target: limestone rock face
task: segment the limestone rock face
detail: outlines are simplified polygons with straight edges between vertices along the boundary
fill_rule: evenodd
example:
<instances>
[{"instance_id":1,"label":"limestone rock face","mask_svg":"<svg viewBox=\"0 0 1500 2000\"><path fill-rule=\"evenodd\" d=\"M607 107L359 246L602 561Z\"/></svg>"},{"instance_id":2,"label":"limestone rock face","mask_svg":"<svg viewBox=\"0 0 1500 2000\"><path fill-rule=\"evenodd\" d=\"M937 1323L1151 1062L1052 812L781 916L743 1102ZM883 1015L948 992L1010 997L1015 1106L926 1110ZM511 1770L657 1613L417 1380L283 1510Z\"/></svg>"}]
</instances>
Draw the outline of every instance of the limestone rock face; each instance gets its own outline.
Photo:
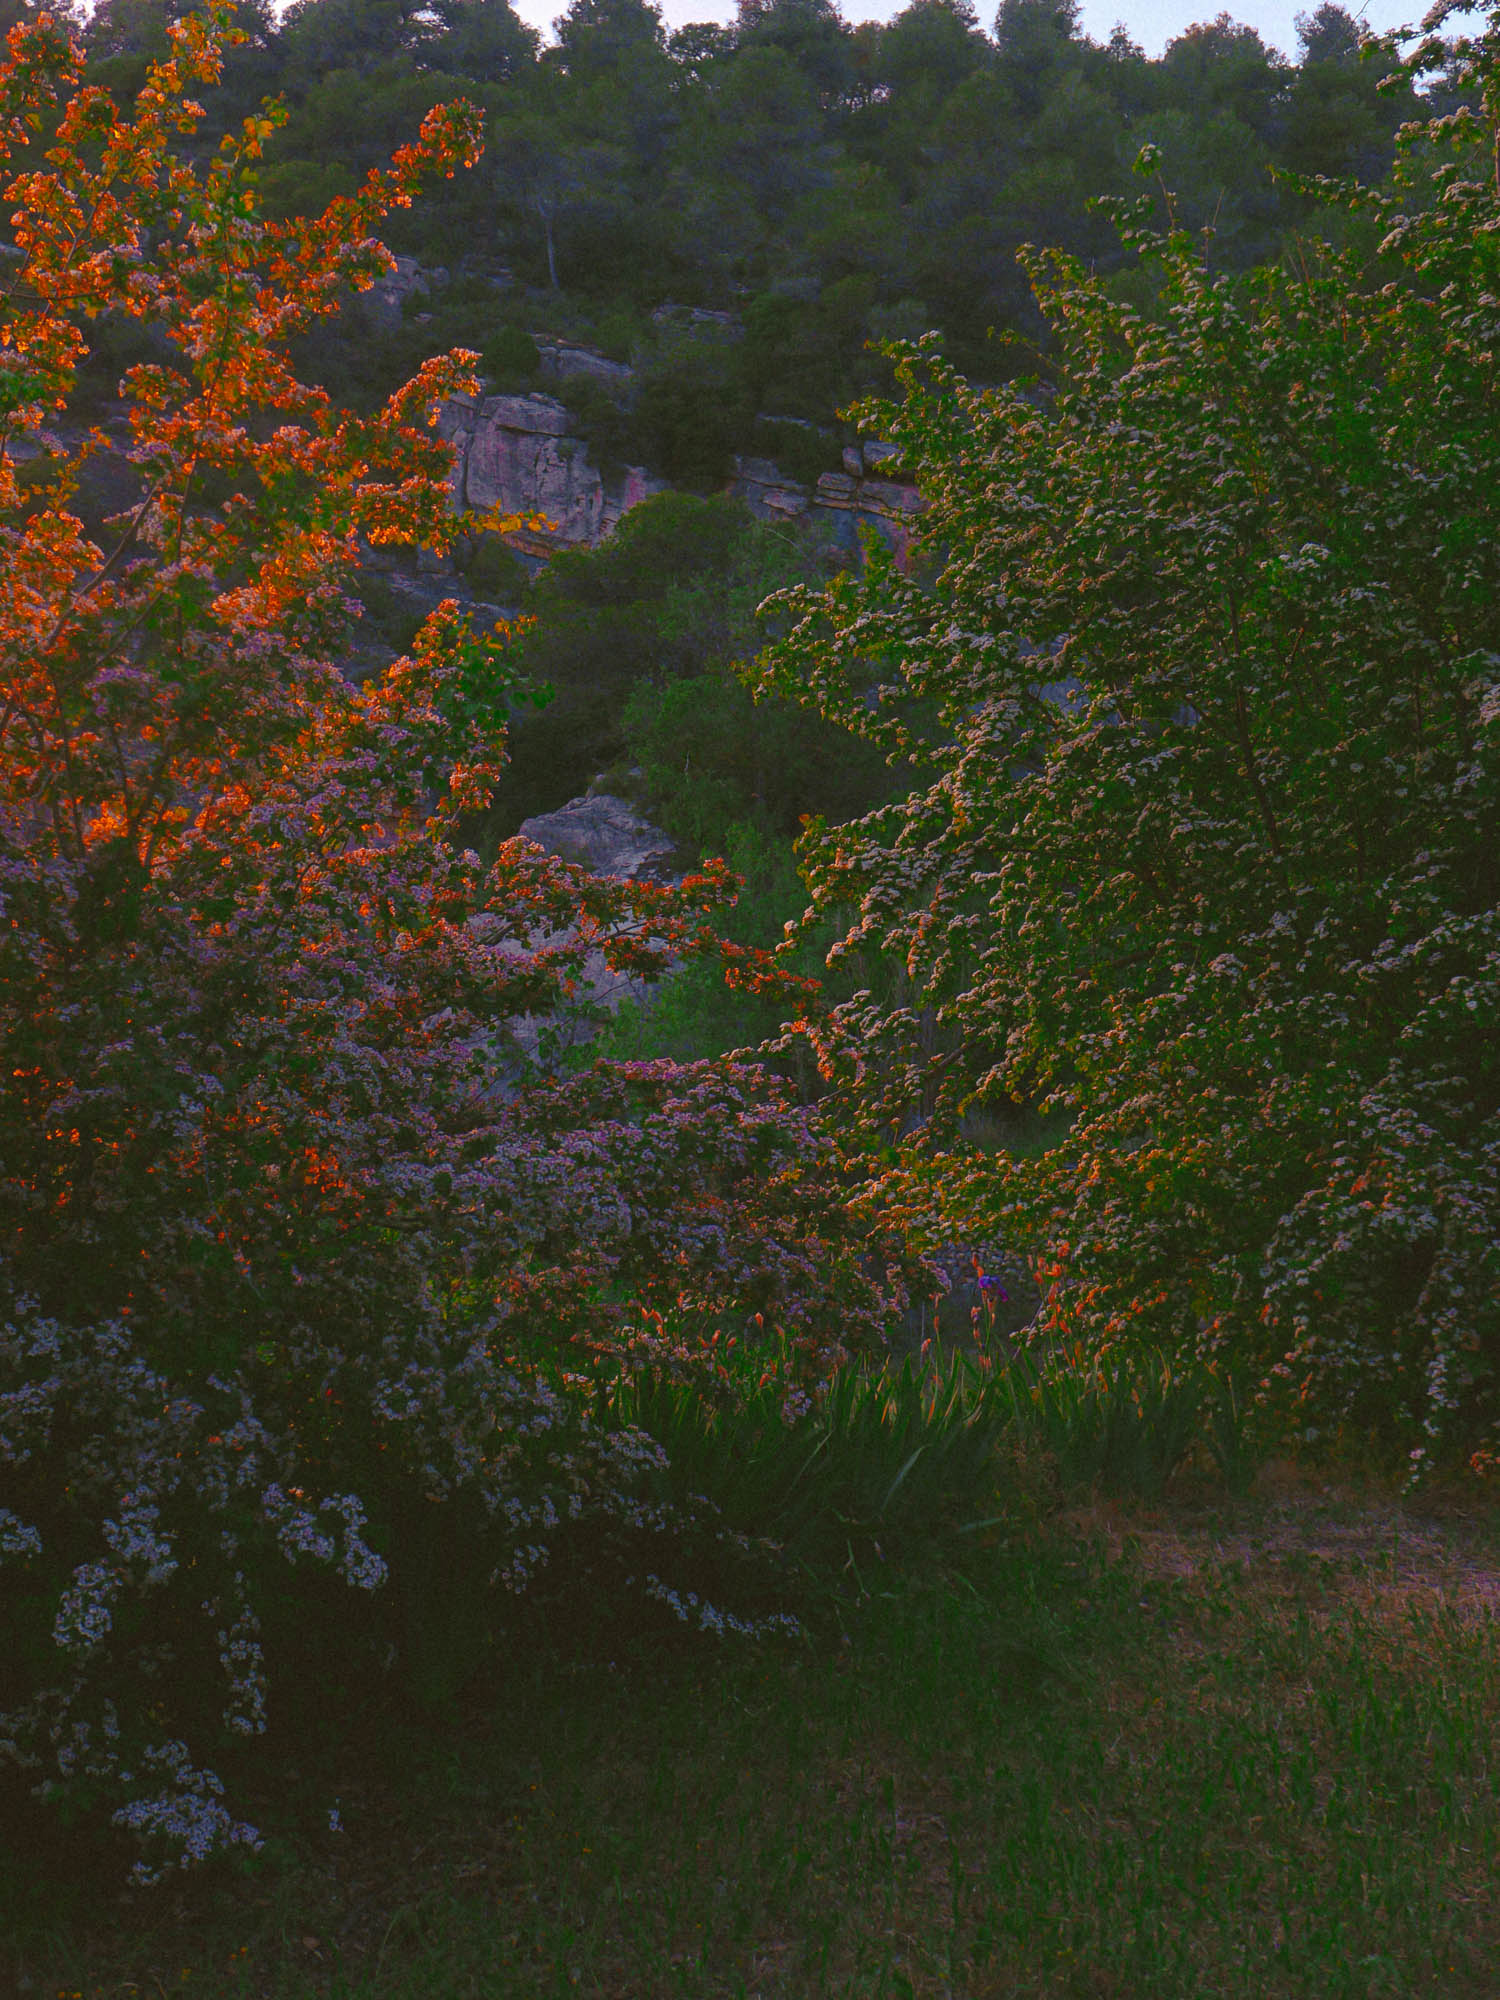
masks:
<instances>
[{"instance_id":1,"label":"limestone rock face","mask_svg":"<svg viewBox=\"0 0 1500 2000\"><path fill-rule=\"evenodd\" d=\"M857 551L861 526L873 526L900 561L904 561L911 543L913 525L922 505L917 486L897 479L870 477L870 472L895 455L895 447L867 444L857 453L852 447L843 453L844 472L823 472L813 488L785 478L773 462L756 458L736 459L731 490L744 499L751 512L766 520L800 519L821 527L840 546Z\"/></svg>"},{"instance_id":2,"label":"limestone rock face","mask_svg":"<svg viewBox=\"0 0 1500 2000\"><path fill-rule=\"evenodd\" d=\"M675 854L672 838L640 816L626 801L607 793L575 798L556 811L524 820L518 832L560 858L584 867L596 875L665 881L681 879L671 870ZM529 1015L512 1023L509 1032L514 1046L532 1061L539 1055L544 1027L562 1051L587 1044L597 1032L596 1009L614 1014L623 1002L646 1003L655 990L650 981L610 969L601 950L586 953L578 1004L545 1023ZM470 920L478 935L485 937L484 918ZM560 943L566 933L556 933L538 943Z\"/></svg>"},{"instance_id":3,"label":"limestone rock face","mask_svg":"<svg viewBox=\"0 0 1500 2000\"><path fill-rule=\"evenodd\" d=\"M732 311L686 306L668 300L652 311L652 321L658 328L685 329L695 334L713 336L736 341L743 337L743 322L740 316Z\"/></svg>"},{"instance_id":4,"label":"limestone rock face","mask_svg":"<svg viewBox=\"0 0 1500 2000\"><path fill-rule=\"evenodd\" d=\"M438 433L458 446L453 483L456 505L543 518L509 538L526 553L543 557L555 548L595 544L609 534L627 509L666 487L639 468L626 468L621 478L608 483L589 459L585 442L571 433L571 415L563 404L552 397L536 394L451 399L440 415Z\"/></svg>"},{"instance_id":5,"label":"limestone rock face","mask_svg":"<svg viewBox=\"0 0 1500 2000\"><path fill-rule=\"evenodd\" d=\"M585 440L574 433L572 412L555 397L539 394L451 398L439 416L439 434L455 444L454 505L533 518L507 539L525 555L543 560L557 548L592 546L607 538L627 510L670 486L637 466L607 480L591 461ZM736 459L730 488L760 519L817 524L834 542L856 554L861 526L872 525L900 560L904 562L922 500L915 485L895 477L878 477L895 448L876 443L845 451L843 472L825 472L812 488L785 477L773 461L751 457ZM555 342L550 350L556 373L575 372L576 357L587 356L590 370L629 371L590 352Z\"/></svg>"},{"instance_id":6,"label":"limestone rock face","mask_svg":"<svg viewBox=\"0 0 1500 2000\"><path fill-rule=\"evenodd\" d=\"M618 399L628 395L634 384L634 372L628 364L617 362L592 349L562 339L538 341L541 371L546 378L562 381L581 378L597 382Z\"/></svg>"},{"instance_id":7,"label":"limestone rock face","mask_svg":"<svg viewBox=\"0 0 1500 2000\"><path fill-rule=\"evenodd\" d=\"M554 812L533 816L522 823L518 832L561 858L584 867L595 875L670 881L675 848L671 837L638 814L627 802L611 794L601 793L575 798Z\"/></svg>"}]
</instances>

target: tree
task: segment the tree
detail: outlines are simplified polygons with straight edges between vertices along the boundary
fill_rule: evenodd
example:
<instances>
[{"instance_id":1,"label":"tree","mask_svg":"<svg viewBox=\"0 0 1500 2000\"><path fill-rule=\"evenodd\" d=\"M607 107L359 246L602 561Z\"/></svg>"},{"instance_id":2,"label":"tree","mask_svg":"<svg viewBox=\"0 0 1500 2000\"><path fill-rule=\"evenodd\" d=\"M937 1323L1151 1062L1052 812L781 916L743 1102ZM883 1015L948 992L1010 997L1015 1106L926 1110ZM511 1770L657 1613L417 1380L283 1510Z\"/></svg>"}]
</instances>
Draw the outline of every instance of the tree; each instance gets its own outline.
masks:
<instances>
[{"instance_id":1,"label":"tree","mask_svg":"<svg viewBox=\"0 0 1500 2000\"><path fill-rule=\"evenodd\" d=\"M1308 246L1296 269L1211 277L1185 234L1154 235L1145 203L1116 209L1126 240L1158 267L1162 309L1143 319L1066 256L1027 254L1026 266L1053 333L1054 387L969 388L929 342L903 351L901 404L864 413L916 471L927 501L925 560L904 576L875 550L867 572L789 600L801 623L769 657L763 684L802 696L929 774L909 801L807 836L803 852L817 908L858 907L855 939L907 969L917 993L905 1010L851 1002L818 1037L819 1057L880 1154L926 1099L939 1109L874 1188L896 1209L934 1208L1028 1248L1046 1293L1039 1333L1092 1348L1157 1341L1247 1374L1268 1411L1307 1432L1368 1425L1420 1464L1442 1444L1492 1459L1500 1427L1500 1049L1485 1027L1500 1015L1500 441L1495 422L1500 15L1460 48L1476 109L1404 131L1391 186L1330 195L1382 243L1376 279L1354 252ZM1071 1116L1069 1133L1039 1159L971 1157L951 1142L962 1106L1037 1101ZM1404 64L1409 79L1447 54L1434 38Z\"/></svg>"},{"instance_id":2,"label":"tree","mask_svg":"<svg viewBox=\"0 0 1500 2000\"><path fill-rule=\"evenodd\" d=\"M691 23L673 31L668 40L668 50L674 64L679 68L684 85L689 86L703 83L716 67L732 57L736 45L733 30L716 23Z\"/></svg>"},{"instance_id":3,"label":"tree","mask_svg":"<svg viewBox=\"0 0 1500 2000\"><path fill-rule=\"evenodd\" d=\"M1026 63L1034 53L1079 40L1081 28L1078 0L1003 0L995 18L995 43L1002 57L1009 62Z\"/></svg>"},{"instance_id":4,"label":"tree","mask_svg":"<svg viewBox=\"0 0 1500 2000\"><path fill-rule=\"evenodd\" d=\"M421 0L292 0L283 17L282 31L289 68L305 88L331 72L346 69L365 74L383 67L401 55L412 56L420 47L429 29L428 11Z\"/></svg>"},{"instance_id":5,"label":"tree","mask_svg":"<svg viewBox=\"0 0 1500 2000\"><path fill-rule=\"evenodd\" d=\"M1058 73L1075 66L1083 48L1078 0L1002 0L995 21L994 38L1002 72L1028 112L1038 110Z\"/></svg>"},{"instance_id":6,"label":"tree","mask_svg":"<svg viewBox=\"0 0 1500 2000\"><path fill-rule=\"evenodd\" d=\"M439 27L424 50L426 62L443 73L485 84L509 83L528 74L536 60L541 40L536 30L521 20L508 0L436 0L432 10Z\"/></svg>"},{"instance_id":7,"label":"tree","mask_svg":"<svg viewBox=\"0 0 1500 2000\"><path fill-rule=\"evenodd\" d=\"M1269 48L1254 29L1234 21L1226 11L1210 22L1195 24L1168 44L1163 58L1164 93L1167 100L1191 109L1197 116L1216 113L1231 117L1263 142L1269 134L1286 86L1286 65L1277 52Z\"/></svg>"},{"instance_id":8,"label":"tree","mask_svg":"<svg viewBox=\"0 0 1500 2000\"><path fill-rule=\"evenodd\" d=\"M506 633L477 633L447 602L383 678L356 689L338 672L361 542L446 548L472 527L450 509L451 454L432 433L443 400L478 389L469 352L435 359L370 417L343 416L293 375L286 344L391 266L373 232L382 215L478 152L480 114L461 104L432 112L419 141L320 217L268 224L255 207L255 166L275 120L254 117L199 168L183 158L220 67L220 15L182 20L129 112L77 81L81 52L49 17L14 32L0 78L0 139L13 148L62 103L47 159L10 179L18 260L0 347L0 1600L0 1786L136 1840L145 1876L257 1837L236 1800L295 1686L367 1691L393 1661L416 1699L450 1699L506 1624L506 1599L549 1559L627 1548L648 1611L677 1530L646 1488L660 1455L642 1435L602 1427L561 1366L656 1364L715 1380L711 1335L786 1341L803 1372L826 1366L884 1307L845 1228L826 1143L757 1070L581 1062L590 962L651 976L705 949L730 886L721 868L674 888L594 881L519 841L485 869L457 836L494 781L513 684ZM153 353L124 376L133 496L97 542L70 505L89 452L51 438L96 319L110 312L143 321ZM752 988L770 976L757 953L723 949Z\"/></svg>"},{"instance_id":9,"label":"tree","mask_svg":"<svg viewBox=\"0 0 1500 2000\"><path fill-rule=\"evenodd\" d=\"M164 4L164 0L107 0L92 10L87 27L87 42L91 55L96 57L139 56L158 56L166 52L168 45L167 29L169 21L185 10Z\"/></svg>"},{"instance_id":10,"label":"tree","mask_svg":"<svg viewBox=\"0 0 1500 2000\"><path fill-rule=\"evenodd\" d=\"M915 0L887 24L867 29L873 39L869 49L866 101L851 115L848 142L863 157L877 160L898 188L910 188L922 180L942 108L969 76L987 66L994 55L967 0Z\"/></svg>"},{"instance_id":11,"label":"tree","mask_svg":"<svg viewBox=\"0 0 1500 2000\"><path fill-rule=\"evenodd\" d=\"M666 40L660 9L647 0L575 0L556 22L556 59L577 82L612 79L619 67L644 51L663 52Z\"/></svg>"},{"instance_id":12,"label":"tree","mask_svg":"<svg viewBox=\"0 0 1500 2000\"><path fill-rule=\"evenodd\" d=\"M1313 13L1298 12L1294 21L1303 61L1312 63L1341 62L1358 57L1361 38L1359 24L1337 0L1323 0Z\"/></svg>"},{"instance_id":13,"label":"tree","mask_svg":"<svg viewBox=\"0 0 1500 2000\"><path fill-rule=\"evenodd\" d=\"M44 5L41 0L0 0L0 33L8 34L11 27L27 24L44 11L76 32L82 27L82 9L71 0L61 5Z\"/></svg>"},{"instance_id":14,"label":"tree","mask_svg":"<svg viewBox=\"0 0 1500 2000\"><path fill-rule=\"evenodd\" d=\"M1395 129L1420 109L1409 92L1382 91L1383 64L1361 61L1359 27L1343 8L1326 0L1313 15L1296 16L1303 59L1291 84L1282 159L1296 174L1380 178L1388 170Z\"/></svg>"},{"instance_id":15,"label":"tree","mask_svg":"<svg viewBox=\"0 0 1500 2000\"><path fill-rule=\"evenodd\" d=\"M881 30L878 61L880 81L886 84L899 105L913 99L930 114L964 79L987 60L990 50L969 0L912 0Z\"/></svg>"},{"instance_id":16,"label":"tree","mask_svg":"<svg viewBox=\"0 0 1500 2000\"><path fill-rule=\"evenodd\" d=\"M755 41L715 70L695 109L696 116L684 125L676 151L680 173L688 176L695 192L721 193L729 205L744 208L770 226L783 222L791 205L805 192L827 178L832 163L813 86L792 55L776 43Z\"/></svg>"},{"instance_id":17,"label":"tree","mask_svg":"<svg viewBox=\"0 0 1500 2000\"><path fill-rule=\"evenodd\" d=\"M1286 205L1272 179L1272 160L1286 133L1288 88L1293 74L1276 51L1267 47L1255 30L1222 13L1211 21L1197 23L1167 45L1160 68L1156 111L1141 122L1142 135L1161 148L1164 172L1176 195L1174 222L1190 231L1211 231L1214 260L1244 267L1273 257L1285 224Z\"/></svg>"},{"instance_id":18,"label":"tree","mask_svg":"<svg viewBox=\"0 0 1500 2000\"><path fill-rule=\"evenodd\" d=\"M735 34L740 48L766 47L782 49L808 80L825 106L841 104L854 82L850 32L832 0L737 0Z\"/></svg>"},{"instance_id":19,"label":"tree","mask_svg":"<svg viewBox=\"0 0 1500 2000\"><path fill-rule=\"evenodd\" d=\"M503 196L530 216L540 228L549 287L559 289L558 234L563 221L612 189L621 162L616 150L573 136L566 120L539 110L517 110L496 118L492 130L496 179Z\"/></svg>"}]
</instances>

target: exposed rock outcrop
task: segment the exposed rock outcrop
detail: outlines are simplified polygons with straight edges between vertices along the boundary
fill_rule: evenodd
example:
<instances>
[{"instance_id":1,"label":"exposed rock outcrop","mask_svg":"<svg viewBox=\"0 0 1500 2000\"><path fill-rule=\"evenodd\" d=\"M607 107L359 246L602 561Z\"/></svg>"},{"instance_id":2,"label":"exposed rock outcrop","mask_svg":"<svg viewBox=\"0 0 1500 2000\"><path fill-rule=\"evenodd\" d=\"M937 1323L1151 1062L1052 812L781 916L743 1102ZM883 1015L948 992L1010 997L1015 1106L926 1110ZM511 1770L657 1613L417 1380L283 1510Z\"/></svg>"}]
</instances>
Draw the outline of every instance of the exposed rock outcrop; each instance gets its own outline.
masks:
<instances>
[{"instance_id":1,"label":"exposed rock outcrop","mask_svg":"<svg viewBox=\"0 0 1500 2000\"><path fill-rule=\"evenodd\" d=\"M546 522L516 532L508 538L525 553L543 558L559 547L592 545L605 538L628 509L668 486L637 467L626 467L618 479L607 481L589 459L585 441L571 432L571 415L563 403L542 394L450 399L440 415L438 432L458 447L454 482L456 503L471 509L541 517Z\"/></svg>"},{"instance_id":2,"label":"exposed rock outcrop","mask_svg":"<svg viewBox=\"0 0 1500 2000\"><path fill-rule=\"evenodd\" d=\"M660 329L680 329L694 334L736 340L743 337L744 328L741 316L731 311L683 305L668 300L656 307L651 314L653 324Z\"/></svg>"},{"instance_id":3,"label":"exposed rock outcrop","mask_svg":"<svg viewBox=\"0 0 1500 2000\"><path fill-rule=\"evenodd\" d=\"M674 869L675 847L671 837L642 817L624 800L609 794L593 794L574 799L554 812L531 817L522 823L518 833L564 860L583 866L596 875L665 881L681 879ZM510 1025L513 1044L532 1060L537 1056L545 1029L563 1049L588 1043L597 1031L597 1009L613 1013L627 1000L640 1004L655 990L650 982L610 969L601 950L587 953L583 969L583 989L576 1007L548 1020L527 1016ZM473 920L483 936L485 919ZM561 932L545 942L561 942Z\"/></svg>"},{"instance_id":4,"label":"exposed rock outcrop","mask_svg":"<svg viewBox=\"0 0 1500 2000\"><path fill-rule=\"evenodd\" d=\"M772 461L754 458L736 459L732 489L760 519L801 520L822 526L836 543L854 552L858 549L860 527L872 525L901 562L905 560L922 503L917 486L902 480L870 476L873 469L894 455L894 447L875 445L844 452L845 472L824 472L813 486L786 479Z\"/></svg>"},{"instance_id":5,"label":"exposed rock outcrop","mask_svg":"<svg viewBox=\"0 0 1500 2000\"><path fill-rule=\"evenodd\" d=\"M561 339L548 340L538 336L537 345L543 377L554 380L585 379L599 384L617 399L628 396L634 385L634 371L628 364L615 361L593 349Z\"/></svg>"},{"instance_id":6,"label":"exposed rock outcrop","mask_svg":"<svg viewBox=\"0 0 1500 2000\"><path fill-rule=\"evenodd\" d=\"M596 467L566 405L550 395L536 393L452 398L441 413L438 431L458 448L453 484L457 506L533 518L530 524L507 537L521 553L542 560L560 547L593 546L609 535L627 510L669 486L640 467L628 466L609 479ZM855 555L862 525L873 526L901 562L906 558L921 500L915 484L880 473L895 456L895 447L875 440L843 451L843 472L824 472L812 486L791 480L769 458L736 458L730 488L762 520L804 520ZM557 379L586 376L618 395L627 392L631 370L572 342L552 341L541 348L545 368Z\"/></svg>"},{"instance_id":7,"label":"exposed rock outcrop","mask_svg":"<svg viewBox=\"0 0 1500 2000\"><path fill-rule=\"evenodd\" d=\"M365 315L379 327L389 330L401 324L407 299L417 293L428 293L447 284L449 275L444 267L424 267L415 259L399 255L395 260L395 269L377 281L363 296Z\"/></svg>"},{"instance_id":8,"label":"exposed rock outcrop","mask_svg":"<svg viewBox=\"0 0 1500 2000\"><path fill-rule=\"evenodd\" d=\"M674 879L675 844L669 835L643 818L628 802L606 792L577 797L555 811L523 820L518 832L563 859L587 868L592 874L664 881Z\"/></svg>"}]
</instances>

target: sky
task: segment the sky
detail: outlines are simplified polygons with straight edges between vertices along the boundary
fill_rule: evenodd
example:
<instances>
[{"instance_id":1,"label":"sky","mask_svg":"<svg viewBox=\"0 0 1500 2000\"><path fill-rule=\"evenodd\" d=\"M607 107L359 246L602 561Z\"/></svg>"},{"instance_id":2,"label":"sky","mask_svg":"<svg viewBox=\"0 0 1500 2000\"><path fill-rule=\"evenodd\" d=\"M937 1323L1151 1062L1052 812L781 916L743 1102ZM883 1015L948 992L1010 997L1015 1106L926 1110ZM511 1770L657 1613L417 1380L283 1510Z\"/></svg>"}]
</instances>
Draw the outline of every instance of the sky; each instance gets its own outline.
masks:
<instances>
[{"instance_id":1,"label":"sky","mask_svg":"<svg viewBox=\"0 0 1500 2000\"><path fill-rule=\"evenodd\" d=\"M1117 21L1123 20L1132 37L1153 57L1159 55L1167 42L1197 21L1212 19L1225 7L1236 20L1255 28L1266 42L1294 60L1298 48L1293 16L1299 11L1313 12L1319 0L1175 0L1082 0L1081 17L1085 32L1094 40L1106 40ZM1429 0L1370 0L1362 7L1357 0L1343 0L1353 14L1368 21L1373 30L1382 31L1420 19ZM658 0L669 28L704 20L727 22L734 17L734 0ZM840 10L849 21L889 19L906 0L840 0ZM563 10L567 0L514 0L518 14L545 32L554 17ZM985 27L990 27L995 0L975 0Z\"/></svg>"}]
</instances>

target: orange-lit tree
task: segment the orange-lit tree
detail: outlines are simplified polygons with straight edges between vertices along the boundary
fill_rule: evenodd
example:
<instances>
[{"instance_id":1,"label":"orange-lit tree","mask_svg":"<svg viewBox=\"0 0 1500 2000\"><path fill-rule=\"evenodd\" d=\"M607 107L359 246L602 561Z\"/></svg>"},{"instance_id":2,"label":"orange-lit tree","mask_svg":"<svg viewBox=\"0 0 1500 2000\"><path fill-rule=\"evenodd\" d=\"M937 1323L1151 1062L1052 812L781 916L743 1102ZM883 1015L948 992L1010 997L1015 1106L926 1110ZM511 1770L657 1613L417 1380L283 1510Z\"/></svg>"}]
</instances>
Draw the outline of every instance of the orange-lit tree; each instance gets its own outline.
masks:
<instances>
[{"instance_id":1,"label":"orange-lit tree","mask_svg":"<svg viewBox=\"0 0 1500 2000\"><path fill-rule=\"evenodd\" d=\"M383 213L476 152L477 115L464 105L432 113L417 144L316 220L269 225L256 212L254 165L274 120L252 120L203 166L186 164L193 91L216 76L223 22L190 14L130 110L78 82L78 50L46 16L11 32L0 94L15 232L0 318L0 1627L0 1782L88 1807L141 1839L145 1872L255 1836L223 1791L237 1741L262 1735L282 1641L312 1615L439 1688L463 1676L490 1613L444 1655L430 1643L452 1606L517 1587L571 1535L663 1537L671 1525L645 1488L659 1452L576 1408L543 1363L579 1343L709 1367L707 1333L780 1328L801 1369L820 1371L883 1309L809 1123L752 1070L548 1063L548 1021L578 1004L588 952L642 973L712 942L708 916L730 891L722 870L675 889L594 881L517 841L487 870L453 836L501 756L506 647L445 604L383 679L357 689L335 667L354 607L344 592L362 542L446 546L460 529L433 420L444 397L473 385L471 354L434 360L376 416L352 419L294 377L287 342L389 266L373 233ZM122 425L81 440L65 426L91 323L107 313L140 322L152 351L121 383ZM105 468L127 502L91 533L79 487ZM327 1609L338 1577L355 1611Z\"/></svg>"}]
</instances>

